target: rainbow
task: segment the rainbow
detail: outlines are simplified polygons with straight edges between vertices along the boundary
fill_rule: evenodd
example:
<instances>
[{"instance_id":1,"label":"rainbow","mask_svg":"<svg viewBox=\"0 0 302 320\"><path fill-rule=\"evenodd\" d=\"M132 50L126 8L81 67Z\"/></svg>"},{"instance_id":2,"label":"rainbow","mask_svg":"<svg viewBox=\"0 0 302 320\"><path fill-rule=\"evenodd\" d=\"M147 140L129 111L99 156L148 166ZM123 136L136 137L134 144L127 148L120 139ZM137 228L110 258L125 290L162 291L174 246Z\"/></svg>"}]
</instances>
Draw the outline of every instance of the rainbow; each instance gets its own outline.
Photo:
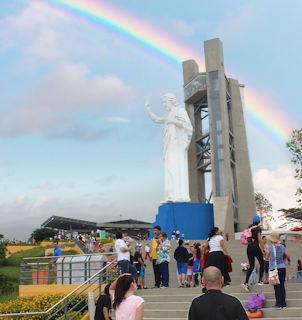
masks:
<instances>
[{"instance_id":1,"label":"rainbow","mask_svg":"<svg viewBox=\"0 0 302 320\"><path fill-rule=\"evenodd\" d=\"M138 46L143 50L154 55L158 58L163 59L181 72L182 61L190 59L194 59L199 65L204 66L204 56L184 43L178 41L166 33L152 25L147 21L137 17L128 12L124 9L110 4L110 1L80 0L28 0L24 2L32 4L37 4L45 9L50 9L56 12L70 15L87 23L92 23L118 35L129 41L134 45ZM263 94L251 89L245 89L245 107L247 119L253 123L267 135L283 145L289 138L291 131L295 128L295 124L289 120L285 114L281 115L281 108L272 105L272 101Z\"/></svg>"}]
</instances>

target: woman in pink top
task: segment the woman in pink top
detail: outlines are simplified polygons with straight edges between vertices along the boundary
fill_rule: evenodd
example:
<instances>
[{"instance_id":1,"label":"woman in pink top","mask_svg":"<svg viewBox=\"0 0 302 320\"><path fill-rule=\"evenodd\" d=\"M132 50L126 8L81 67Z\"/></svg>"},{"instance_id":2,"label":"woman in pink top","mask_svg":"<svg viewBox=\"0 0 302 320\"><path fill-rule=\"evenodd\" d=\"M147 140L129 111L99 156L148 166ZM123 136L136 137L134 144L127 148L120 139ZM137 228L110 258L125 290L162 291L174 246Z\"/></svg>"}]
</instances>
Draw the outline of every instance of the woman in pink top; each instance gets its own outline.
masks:
<instances>
[{"instance_id":1,"label":"woman in pink top","mask_svg":"<svg viewBox=\"0 0 302 320\"><path fill-rule=\"evenodd\" d=\"M137 290L137 284L135 280L131 274L126 273L119 276L111 285L109 290L110 296L114 299L113 307L115 310L116 320L143 320L144 303L145 303L144 299L138 296L134 295Z\"/></svg>"}]
</instances>

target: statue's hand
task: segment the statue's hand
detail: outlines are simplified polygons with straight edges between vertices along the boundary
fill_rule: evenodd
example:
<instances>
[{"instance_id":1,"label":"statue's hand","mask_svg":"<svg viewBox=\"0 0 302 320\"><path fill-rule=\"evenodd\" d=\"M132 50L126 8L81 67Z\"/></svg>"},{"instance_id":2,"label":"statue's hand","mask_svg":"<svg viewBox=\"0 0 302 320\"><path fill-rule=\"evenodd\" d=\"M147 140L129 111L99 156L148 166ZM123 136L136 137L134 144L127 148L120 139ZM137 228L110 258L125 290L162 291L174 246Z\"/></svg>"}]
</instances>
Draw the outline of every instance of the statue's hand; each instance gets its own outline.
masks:
<instances>
[{"instance_id":1,"label":"statue's hand","mask_svg":"<svg viewBox=\"0 0 302 320\"><path fill-rule=\"evenodd\" d=\"M146 95L143 100L146 108L149 107L149 99Z\"/></svg>"}]
</instances>

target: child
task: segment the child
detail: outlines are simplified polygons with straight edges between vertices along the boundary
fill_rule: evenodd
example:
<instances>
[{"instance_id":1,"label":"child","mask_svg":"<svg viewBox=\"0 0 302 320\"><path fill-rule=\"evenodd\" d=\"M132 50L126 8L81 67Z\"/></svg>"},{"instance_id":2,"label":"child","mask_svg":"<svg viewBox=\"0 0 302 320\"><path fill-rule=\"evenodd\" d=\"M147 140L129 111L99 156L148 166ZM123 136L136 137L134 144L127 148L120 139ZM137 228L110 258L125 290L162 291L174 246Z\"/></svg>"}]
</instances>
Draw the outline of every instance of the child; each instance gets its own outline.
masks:
<instances>
[{"instance_id":1,"label":"child","mask_svg":"<svg viewBox=\"0 0 302 320\"><path fill-rule=\"evenodd\" d=\"M195 244L194 249L194 258L193 267L193 271L194 279L193 277L194 283L194 287L198 287L199 285L198 279L198 275L200 275L202 280L202 276L201 274L202 270L201 267L202 257L202 253L198 244ZM202 282L201 281L201 286L202 284Z\"/></svg>"},{"instance_id":2,"label":"child","mask_svg":"<svg viewBox=\"0 0 302 320\"><path fill-rule=\"evenodd\" d=\"M241 264L241 267L242 271L247 271L249 265L244 261L246 260L243 260Z\"/></svg>"},{"instance_id":3,"label":"child","mask_svg":"<svg viewBox=\"0 0 302 320\"><path fill-rule=\"evenodd\" d=\"M258 270L256 262L253 270L251 274L249 279L249 283L250 285L254 285L256 284L257 272Z\"/></svg>"},{"instance_id":4,"label":"child","mask_svg":"<svg viewBox=\"0 0 302 320\"><path fill-rule=\"evenodd\" d=\"M191 287L191 283L193 271L194 255L195 252L194 247L193 245L190 245L190 249L191 253L189 255L188 265L187 272L187 282L186 287Z\"/></svg>"},{"instance_id":5,"label":"child","mask_svg":"<svg viewBox=\"0 0 302 320\"><path fill-rule=\"evenodd\" d=\"M295 283L297 283L299 276L300 278L300 283L302 283L302 267L301 262L299 259L297 262L296 270L297 274Z\"/></svg>"}]
</instances>

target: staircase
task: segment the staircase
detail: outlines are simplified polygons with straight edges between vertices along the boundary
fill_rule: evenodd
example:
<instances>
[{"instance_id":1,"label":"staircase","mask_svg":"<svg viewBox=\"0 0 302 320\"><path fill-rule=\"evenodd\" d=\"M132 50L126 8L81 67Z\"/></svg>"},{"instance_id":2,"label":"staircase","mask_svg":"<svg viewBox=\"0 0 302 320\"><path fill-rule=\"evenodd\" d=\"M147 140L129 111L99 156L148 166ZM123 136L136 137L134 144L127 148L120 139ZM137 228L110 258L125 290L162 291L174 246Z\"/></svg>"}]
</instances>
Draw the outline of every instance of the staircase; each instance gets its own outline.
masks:
<instances>
[{"instance_id":1,"label":"staircase","mask_svg":"<svg viewBox=\"0 0 302 320\"><path fill-rule=\"evenodd\" d=\"M233 259L233 271L230 275L232 280L231 285L222 291L236 296L245 304L249 296L260 292L264 292L267 300L264 305L263 312L263 318L270 320L272 319L283 320L292 320L301 319L302 315L302 284L295 284L293 279L286 284L287 308L280 310L276 310L269 308L275 304L275 296L273 287L269 285L259 286L258 285L250 286L252 292L246 293L241 286L245 279L245 272L241 271L240 265L243 259L247 261L246 248L238 241L232 240L226 244L227 248ZM174 252L177 246L176 241L171 241L172 248L171 251L171 261L169 266L170 280L170 289L138 290L137 294L145 299L144 319L154 320L165 319L186 319L191 300L196 296L201 294L201 288L179 288L176 273L176 263L173 258ZM287 275L296 276L295 268L297 260L302 258L302 246L300 242L286 241L287 249L291 255L292 264L287 269ZM146 260L146 284L149 289L154 285L154 276L151 262ZM151 248L151 241L148 242ZM196 241L190 241L192 244ZM201 244L205 241L199 241Z\"/></svg>"}]
</instances>

